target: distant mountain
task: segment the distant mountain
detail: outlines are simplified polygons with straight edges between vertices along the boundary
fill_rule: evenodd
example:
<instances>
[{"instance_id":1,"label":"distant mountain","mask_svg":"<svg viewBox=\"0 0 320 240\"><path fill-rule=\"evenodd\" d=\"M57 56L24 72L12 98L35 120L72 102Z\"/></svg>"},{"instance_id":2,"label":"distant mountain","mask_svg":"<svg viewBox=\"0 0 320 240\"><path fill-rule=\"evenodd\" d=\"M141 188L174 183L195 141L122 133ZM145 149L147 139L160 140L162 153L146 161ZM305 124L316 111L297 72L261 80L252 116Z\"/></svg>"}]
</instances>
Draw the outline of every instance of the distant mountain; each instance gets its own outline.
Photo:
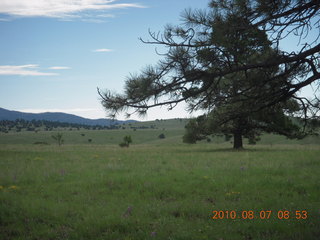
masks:
<instances>
[{"instance_id":1,"label":"distant mountain","mask_svg":"<svg viewBox=\"0 0 320 240\"><path fill-rule=\"evenodd\" d=\"M136 122L133 120L123 121L108 119L89 119L81 117L71 114L56 112L34 113L28 113L16 111L13 111L2 108L0 108L0 120L9 120L13 121L17 119L22 119L30 121L33 120L41 120L54 121L72 123L88 125L92 126L93 125L109 126L112 125L125 123L130 122Z\"/></svg>"}]
</instances>

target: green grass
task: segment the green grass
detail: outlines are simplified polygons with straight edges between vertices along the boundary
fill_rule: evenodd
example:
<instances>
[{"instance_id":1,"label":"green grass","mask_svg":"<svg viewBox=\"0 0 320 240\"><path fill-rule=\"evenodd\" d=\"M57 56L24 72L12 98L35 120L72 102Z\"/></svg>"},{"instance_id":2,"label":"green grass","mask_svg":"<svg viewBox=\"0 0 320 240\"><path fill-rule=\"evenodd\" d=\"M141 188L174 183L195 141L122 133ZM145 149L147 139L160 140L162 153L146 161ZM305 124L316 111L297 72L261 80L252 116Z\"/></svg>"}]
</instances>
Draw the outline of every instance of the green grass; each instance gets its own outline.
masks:
<instances>
[{"instance_id":1,"label":"green grass","mask_svg":"<svg viewBox=\"0 0 320 240\"><path fill-rule=\"evenodd\" d=\"M54 140L51 136L58 132L62 132L65 145L76 144L86 145L90 143L92 145L110 144L117 145L123 141L123 137L127 135L131 136L133 141L133 145L145 144L152 145L171 145L182 144L182 137L185 132L184 127L187 121L186 119L171 119L169 120L161 120L146 122L135 122L125 125L121 125L121 129L115 130L84 130L86 129L68 131L70 129L56 129L53 131L43 131L33 132L25 131L19 132L11 131L8 133L4 133L0 132L0 144L33 144L39 142L51 144L56 144ZM286 137L272 134L265 134L257 144L260 145L267 145L273 149L276 145L309 145L311 144L320 145L320 137L310 136L300 140L288 140ZM212 137L212 144L226 144L224 138L225 137ZM159 139L158 136L163 133L165 135L165 139ZM138 129L140 127L148 127L148 129ZM202 144L206 144L205 140L199 143ZM243 143L247 144L247 139L245 139ZM228 146L233 147L230 142ZM90 138L92 142L88 142ZM138 128L135 130L132 128Z\"/></svg>"},{"instance_id":2,"label":"green grass","mask_svg":"<svg viewBox=\"0 0 320 240\"><path fill-rule=\"evenodd\" d=\"M274 135L264 135L259 143L254 146L245 145L246 151L233 151L231 142L224 142L223 138L213 138L211 144L204 141L196 145L187 145L182 143L184 120L176 120L136 123L119 130L90 131L86 130L74 131L58 130L63 133L65 144L59 147L50 136L55 132L27 132L0 134L0 239L53 240L57 239L84 240L116 240L141 239L182 240L195 239L230 240L277 239L304 240L320 238L320 176L320 137L309 137L301 141L290 141L283 137ZM256 219L212 219L214 211L235 211L240 218L242 211L254 211ZM132 136L133 144L128 148L121 149L118 145L127 134ZM295 211L307 210L308 215L307 219L295 219ZM291 219L278 219L277 211L290 211ZM270 219L258 219L261 210L272 210ZM141 126L155 125L154 129L139 129L135 131L129 127ZM35 142L46 142L50 145L36 145ZM165 139L157 138L162 132L166 135Z\"/></svg>"},{"instance_id":3,"label":"green grass","mask_svg":"<svg viewBox=\"0 0 320 240\"><path fill-rule=\"evenodd\" d=\"M0 144L32 144L36 142L45 142L49 144L55 144L55 142L51 136L57 132L62 132L66 144L88 144L90 139L92 139L92 144L114 144L116 145L122 142L124 136L131 135L133 139L133 144L156 144L165 142L166 144L174 142L174 143L182 141L182 136L184 133L184 127L186 120L171 119L173 120L163 120L148 122L142 122L132 123L129 125L123 125L124 129L114 130L87 130L83 129L70 131L66 129L55 129L55 131L45 131L33 132L26 131L18 132L12 131L8 133L0 133ZM167 139L163 140L159 139L158 136L163 133ZM139 129L135 130L130 127L143 127L148 127L148 129ZM154 128L149 128L154 125Z\"/></svg>"},{"instance_id":4,"label":"green grass","mask_svg":"<svg viewBox=\"0 0 320 240\"><path fill-rule=\"evenodd\" d=\"M0 194L0 239L111 239L235 239L319 239L320 208L319 195L320 148L316 146L287 145L270 147L265 145L250 147L241 152L230 150L230 144L202 144L198 145L168 144L136 144L125 150L113 145L76 144L59 147L55 145L42 146L21 144L1 144L0 149ZM234 210L238 212L252 210L257 214L262 210L273 210L270 219L235 219L212 220L214 210ZM308 216L306 220L289 219L279 220L276 212L280 210L288 210L293 213L298 210L308 210ZM132 212L126 216L127 207L132 208Z\"/></svg>"}]
</instances>

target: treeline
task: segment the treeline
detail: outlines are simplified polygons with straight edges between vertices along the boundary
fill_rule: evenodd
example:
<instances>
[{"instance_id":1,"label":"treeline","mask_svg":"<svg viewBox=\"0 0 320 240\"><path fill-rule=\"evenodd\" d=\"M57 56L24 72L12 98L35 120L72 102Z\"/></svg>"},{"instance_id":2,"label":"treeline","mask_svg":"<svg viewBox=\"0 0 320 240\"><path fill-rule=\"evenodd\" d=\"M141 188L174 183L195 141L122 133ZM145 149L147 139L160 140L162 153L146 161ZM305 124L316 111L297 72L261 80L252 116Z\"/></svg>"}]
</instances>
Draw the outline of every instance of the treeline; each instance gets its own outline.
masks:
<instances>
[{"instance_id":1,"label":"treeline","mask_svg":"<svg viewBox=\"0 0 320 240\"><path fill-rule=\"evenodd\" d=\"M83 129L92 130L117 129L121 127L117 124L108 126L94 125L95 126L81 124L62 122L57 121L37 120L32 120L30 121L22 119L16 119L15 121L7 120L1 120L0 123L0 132L8 133L10 131L20 132L23 131L52 131L56 129L72 130L79 130Z\"/></svg>"}]
</instances>

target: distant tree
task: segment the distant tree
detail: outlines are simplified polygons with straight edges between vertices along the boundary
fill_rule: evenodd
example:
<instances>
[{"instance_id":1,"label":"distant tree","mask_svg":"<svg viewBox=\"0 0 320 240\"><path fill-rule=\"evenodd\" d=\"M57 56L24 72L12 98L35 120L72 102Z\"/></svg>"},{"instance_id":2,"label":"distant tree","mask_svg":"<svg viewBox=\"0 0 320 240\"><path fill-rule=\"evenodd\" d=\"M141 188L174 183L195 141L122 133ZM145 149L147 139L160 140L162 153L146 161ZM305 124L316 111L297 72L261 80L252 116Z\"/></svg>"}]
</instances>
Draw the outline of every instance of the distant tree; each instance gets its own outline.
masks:
<instances>
[{"instance_id":1,"label":"distant tree","mask_svg":"<svg viewBox=\"0 0 320 240\"><path fill-rule=\"evenodd\" d=\"M129 147L130 143L132 143L132 139L130 135L127 135L129 136L126 136L123 138L123 142L118 145L121 147Z\"/></svg>"},{"instance_id":2,"label":"distant tree","mask_svg":"<svg viewBox=\"0 0 320 240\"><path fill-rule=\"evenodd\" d=\"M51 136L55 141L56 141L59 146L60 146L64 143L63 134L61 133L57 133Z\"/></svg>"}]
</instances>

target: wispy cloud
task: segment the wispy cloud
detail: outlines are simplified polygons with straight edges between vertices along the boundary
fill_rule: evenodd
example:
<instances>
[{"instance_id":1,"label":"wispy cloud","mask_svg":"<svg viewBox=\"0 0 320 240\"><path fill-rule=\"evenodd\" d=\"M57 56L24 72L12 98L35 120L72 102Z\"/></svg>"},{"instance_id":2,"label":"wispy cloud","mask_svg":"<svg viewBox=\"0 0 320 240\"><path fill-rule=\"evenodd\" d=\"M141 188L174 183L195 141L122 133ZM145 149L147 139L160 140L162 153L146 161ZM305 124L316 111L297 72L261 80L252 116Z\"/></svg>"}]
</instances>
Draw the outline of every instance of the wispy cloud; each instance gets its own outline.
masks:
<instances>
[{"instance_id":1,"label":"wispy cloud","mask_svg":"<svg viewBox=\"0 0 320 240\"><path fill-rule=\"evenodd\" d=\"M5 18L0 18L0 22L6 22L11 21L9 19Z\"/></svg>"},{"instance_id":2,"label":"wispy cloud","mask_svg":"<svg viewBox=\"0 0 320 240\"><path fill-rule=\"evenodd\" d=\"M54 67L50 67L49 69L54 70L65 70L72 69L70 67L62 66L52 66Z\"/></svg>"},{"instance_id":3,"label":"wispy cloud","mask_svg":"<svg viewBox=\"0 0 320 240\"><path fill-rule=\"evenodd\" d=\"M56 73L42 72L38 71L39 65L33 64L29 64L27 65L6 65L0 66L0 75L11 75L30 76L50 76L59 75Z\"/></svg>"},{"instance_id":4,"label":"wispy cloud","mask_svg":"<svg viewBox=\"0 0 320 240\"><path fill-rule=\"evenodd\" d=\"M115 18L115 14L103 13L103 10L101 14L99 14L99 11L95 11L94 13L89 11L89 13L81 13L81 17L80 14L77 18L84 22L95 23L104 23L108 21L108 20L105 19ZM63 19L66 20L72 20L72 18L70 19Z\"/></svg>"},{"instance_id":5,"label":"wispy cloud","mask_svg":"<svg viewBox=\"0 0 320 240\"><path fill-rule=\"evenodd\" d=\"M119 9L126 8L144 8L145 6L135 3L117 3L117 0L79 0L75 1L65 0L10 0L8 1L0 1L0 13L5 14L12 16L19 17L39 17L62 18L72 18L81 16L81 14L88 14L88 12L94 12L100 14L101 16L108 17L113 15L102 15L107 10Z\"/></svg>"},{"instance_id":6,"label":"wispy cloud","mask_svg":"<svg viewBox=\"0 0 320 240\"><path fill-rule=\"evenodd\" d=\"M111 52L115 50L111 49L101 48L103 49L96 49L92 51L94 52Z\"/></svg>"}]
</instances>

